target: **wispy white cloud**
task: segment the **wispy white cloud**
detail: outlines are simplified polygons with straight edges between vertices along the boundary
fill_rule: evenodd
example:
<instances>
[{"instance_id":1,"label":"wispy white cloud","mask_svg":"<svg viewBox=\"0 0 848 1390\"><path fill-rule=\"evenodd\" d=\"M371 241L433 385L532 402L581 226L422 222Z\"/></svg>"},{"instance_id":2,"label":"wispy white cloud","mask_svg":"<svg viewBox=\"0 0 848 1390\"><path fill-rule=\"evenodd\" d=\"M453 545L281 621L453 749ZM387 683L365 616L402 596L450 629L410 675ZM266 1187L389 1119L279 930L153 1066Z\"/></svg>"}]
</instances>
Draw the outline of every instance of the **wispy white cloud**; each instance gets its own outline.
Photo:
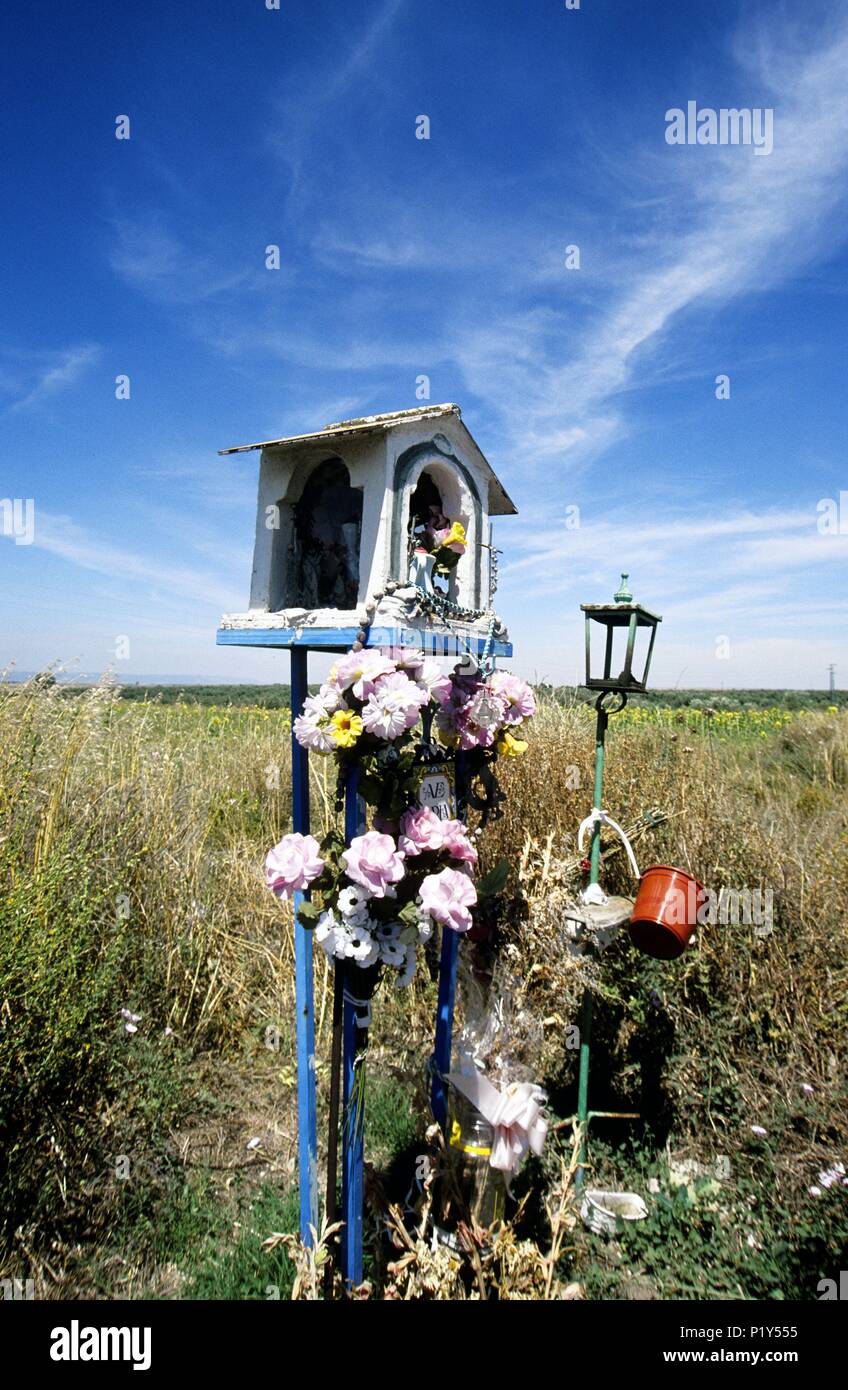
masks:
<instances>
[{"instance_id":1,"label":"wispy white cloud","mask_svg":"<svg viewBox=\"0 0 848 1390\"><path fill-rule=\"evenodd\" d=\"M666 514L661 521L652 520L638 509L618 518L606 508L603 519L564 530L565 517L552 519L547 512L548 524L536 525L529 515L530 524L512 543L511 550L525 553L524 557L504 567L511 571L546 566L554 554L562 551L564 540L586 556L608 557L611 547L619 548L626 539L629 548L637 547L650 554L665 546L671 534L686 542L699 540L706 545L714 541L767 535L770 539L779 534L809 531L819 540L825 539L816 532L817 515L812 506L809 511L795 510L756 512L750 510L730 512L722 515L700 513Z\"/></svg>"},{"instance_id":2,"label":"wispy white cloud","mask_svg":"<svg viewBox=\"0 0 848 1390\"><path fill-rule=\"evenodd\" d=\"M525 591L538 597L568 590L597 576L605 579L608 588L612 566L638 574L640 591L653 589L682 604L692 592L692 579L697 576L699 593L715 608L718 590L723 592L722 604L757 595L768 599L789 589L790 572L807 569L817 571L848 563L848 535L821 535L814 501L807 510L723 512L668 511L658 522L640 505L634 505L626 514L605 511L602 518L567 528L566 516L533 524L533 520L509 542L514 559L501 563L502 580L516 593ZM684 613L693 622L702 606L700 599ZM681 565L681 556L691 557L691 565Z\"/></svg>"},{"instance_id":3,"label":"wispy white cloud","mask_svg":"<svg viewBox=\"0 0 848 1390\"><path fill-rule=\"evenodd\" d=\"M233 271L231 259L226 267L220 253L205 248L200 237L191 245L171 231L161 212L134 217L123 215L114 219L112 225L113 239L109 252L109 261L113 271L132 286L158 302L177 306L207 302L246 286L259 272L245 265Z\"/></svg>"},{"instance_id":4,"label":"wispy white cloud","mask_svg":"<svg viewBox=\"0 0 848 1390\"><path fill-rule=\"evenodd\" d=\"M35 353L35 361L30 363L30 371L35 370L35 381L30 380L24 395L12 403L10 409L15 412L22 411L41 404L49 398L74 385L88 369L99 361L103 352L98 344L86 343L54 353ZM28 359L22 358L21 366L26 367ZM10 378L10 386L14 385L14 378Z\"/></svg>"},{"instance_id":5,"label":"wispy white cloud","mask_svg":"<svg viewBox=\"0 0 848 1390\"><path fill-rule=\"evenodd\" d=\"M48 512L38 507L33 545L56 556L72 565L130 583L143 582L155 592L161 591L195 603L201 601L223 611L238 600L238 580L242 580L242 572L237 577L237 583L229 585L220 578L220 574L210 573L179 563L172 563L149 555L142 555L92 534L69 517Z\"/></svg>"},{"instance_id":6,"label":"wispy white cloud","mask_svg":"<svg viewBox=\"0 0 848 1390\"><path fill-rule=\"evenodd\" d=\"M325 38L325 46L330 52L330 59L306 75L302 84L298 83L292 96L279 96L275 104L279 115L279 126L269 135L269 144L276 155L289 169L291 176L290 193L303 198L303 176L316 132L326 125L328 109L339 106L357 85L372 85L379 80L380 67L376 59L380 46L388 37L394 22L404 8L405 0L384 0L373 19L352 36L350 11L346 10L342 28L335 40L328 34Z\"/></svg>"},{"instance_id":7,"label":"wispy white cloud","mask_svg":"<svg viewBox=\"0 0 848 1390\"><path fill-rule=\"evenodd\" d=\"M769 157L755 157L752 147L663 147L663 111L657 111L657 141L662 153L638 151L647 186L654 179L653 224L641 239L637 257L628 253L619 282L601 312L576 324L572 315L521 317L512 312L458 333L457 353L472 389L498 411L529 459L578 458L604 450L627 429L621 395L650 355L671 344L676 322L699 305L718 304L767 287L844 239L843 219L848 163L848 23L817 34L819 47L805 49L797 37L773 22L737 44L748 61L751 92L769 91L775 110L775 149ZM661 214L664 187L670 203L688 208L686 227ZM574 283L581 271L563 277Z\"/></svg>"},{"instance_id":8,"label":"wispy white cloud","mask_svg":"<svg viewBox=\"0 0 848 1390\"><path fill-rule=\"evenodd\" d=\"M662 611L663 624L655 662L657 683L713 686L822 684L828 662L848 660L848 609L834 591L833 580L845 572L848 561L848 535L821 535L814 501L807 509L669 511L658 521L640 501L628 511L600 509L597 519L580 517L583 524L570 531L538 510L510 541L513 560L501 563L503 611L520 611L523 668L569 683L580 678L580 601L611 598L618 572L629 572L635 595L648 607ZM551 645L551 611L556 610L559 641Z\"/></svg>"},{"instance_id":9,"label":"wispy white cloud","mask_svg":"<svg viewBox=\"0 0 848 1390\"><path fill-rule=\"evenodd\" d=\"M349 233L342 235L335 227L325 227L316 236L313 249L319 258L325 258L333 264L355 262L369 267L391 270L396 269L405 270L437 267L461 273L465 262L458 263L452 259L446 262L440 245L419 237L410 236L392 237L363 234L361 238L352 237Z\"/></svg>"}]
</instances>

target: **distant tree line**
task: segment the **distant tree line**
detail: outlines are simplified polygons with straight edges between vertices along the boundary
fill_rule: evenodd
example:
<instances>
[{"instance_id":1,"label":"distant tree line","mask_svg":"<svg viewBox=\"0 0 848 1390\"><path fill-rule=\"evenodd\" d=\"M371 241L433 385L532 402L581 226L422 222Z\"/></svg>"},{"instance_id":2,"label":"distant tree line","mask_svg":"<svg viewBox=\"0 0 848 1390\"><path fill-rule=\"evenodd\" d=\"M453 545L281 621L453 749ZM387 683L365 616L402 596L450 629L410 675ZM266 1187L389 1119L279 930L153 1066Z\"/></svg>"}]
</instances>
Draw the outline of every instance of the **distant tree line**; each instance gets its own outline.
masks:
<instances>
[{"instance_id":1,"label":"distant tree line","mask_svg":"<svg viewBox=\"0 0 848 1390\"><path fill-rule=\"evenodd\" d=\"M739 710L777 707L789 710L839 708L848 708L848 691L776 689L656 689L642 694L629 696L629 705L710 710ZM286 684L252 685L232 685L124 684L117 687L120 699L137 702L155 701L163 705L180 704L196 704L204 706L257 706L268 709L289 709L291 688ZM540 694L563 704L581 703L594 705L596 694L581 687L559 686L542 683L535 687ZM91 687L60 684L62 694L78 694ZM56 686L55 679L48 673L37 678L40 684ZM319 687L313 684L309 689L314 693Z\"/></svg>"},{"instance_id":2,"label":"distant tree line","mask_svg":"<svg viewBox=\"0 0 848 1390\"><path fill-rule=\"evenodd\" d=\"M120 685L119 694L122 699L133 701L156 701L164 705L175 704L197 704L205 706L259 706L269 709L288 709L290 704L290 687L286 685Z\"/></svg>"},{"instance_id":3,"label":"distant tree line","mask_svg":"<svg viewBox=\"0 0 848 1390\"><path fill-rule=\"evenodd\" d=\"M834 705L840 709L848 707L848 691L743 688L739 689L657 689L627 697L629 705L710 710L738 710L780 707L788 710L825 709ZM568 704L576 702L594 704L597 694L580 687L541 685L535 688L559 703Z\"/></svg>"}]
</instances>

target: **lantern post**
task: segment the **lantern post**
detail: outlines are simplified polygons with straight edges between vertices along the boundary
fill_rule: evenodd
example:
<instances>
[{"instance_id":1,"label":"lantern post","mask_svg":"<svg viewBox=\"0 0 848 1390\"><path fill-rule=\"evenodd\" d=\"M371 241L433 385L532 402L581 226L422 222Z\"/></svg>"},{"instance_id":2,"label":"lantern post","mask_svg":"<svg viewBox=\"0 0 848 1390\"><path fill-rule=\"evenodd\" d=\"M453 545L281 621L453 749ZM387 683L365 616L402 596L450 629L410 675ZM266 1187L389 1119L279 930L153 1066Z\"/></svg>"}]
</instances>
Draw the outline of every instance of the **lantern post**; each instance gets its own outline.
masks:
<instances>
[{"instance_id":1,"label":"lantern post","mask_svg":"<svg viewBox=\"0 0 848 1390\"><path fill-rule=\"evenodd\" d=\"M623 573L612 604L582 604L581 609L586 615L585 624L586 688L598 692L595 704L597 716L596 722L592 836L589 860L589 890L585 901L598 901L597 892L600 877L603 788L605 764L605 741L610 714L618 713L625 707L629 694L645 692L660 616L634 602L627 583L628 575ZM589 1121L608 1112L589 1111L588 1091L593 1013L593 996L591 990L585 990L581 1006L579 1025L578 1123L579 1127L579 1149L575 1185L582 1188L585 1176ZM591 643L594 621L605 630L603 670L596 674ZM640 628L650 633L641 679L633 671ZM618 665L616 633L626 628L626 647L619 675L612 675L613 667ZM615 696L619 696L619 703L611 703Z\"/></svg>"}]
</instances>

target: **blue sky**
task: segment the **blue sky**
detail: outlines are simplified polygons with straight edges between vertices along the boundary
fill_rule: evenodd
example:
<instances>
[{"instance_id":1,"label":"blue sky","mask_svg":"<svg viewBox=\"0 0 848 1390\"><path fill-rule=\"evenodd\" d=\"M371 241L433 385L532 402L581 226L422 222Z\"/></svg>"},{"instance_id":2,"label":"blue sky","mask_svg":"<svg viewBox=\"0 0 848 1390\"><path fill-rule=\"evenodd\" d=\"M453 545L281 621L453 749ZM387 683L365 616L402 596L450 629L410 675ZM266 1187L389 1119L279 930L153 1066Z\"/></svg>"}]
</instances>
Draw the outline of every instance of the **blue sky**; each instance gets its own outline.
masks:
<instances>
[{"instance_id":1,"label":"blue sky","mask_svg":"<svg viewBox=\"0 0 848 1390\"><path fill-rule=\"evenodd\" d=\"M91 0L81 7L19 8L2 47L5 227L0 338L0 498L34 499L33 544L0 534L0 664L35 670L58 658L85 671L285 680L285 655L214 647L219 613L247 607L257 455L218 458L219 447L307 430L347 416L415 406L416 377L429 375L432 402L454 401L520 509L495 532L503 554L498 602L516 643L515 670L556 681L574 680L580 665L579 602L609 597L626 569L637 597L665 616L654 659L656 684L824 686L829 661L848 686L846 376L848 101L848 4L697 4L692 0L582 0L578 11L557 0L280 0L220 0L202 4ZM759 156L751 146L668 145L664 113L691 100L701 107L773 109L774 152ZM821 534L819 503L845 493L841 534ZM265 269L266 245L281 246L281 269ZM130 116L130 140L115 139L115 117ZM130 376L130 400L115 400L117 375ZM580 270L565 269L566 246L580 246ZM414 138L418 115L430 116L430 140ZM717 375L730 376L730 399L716 399Z\"/></svg>"}]
</instances>

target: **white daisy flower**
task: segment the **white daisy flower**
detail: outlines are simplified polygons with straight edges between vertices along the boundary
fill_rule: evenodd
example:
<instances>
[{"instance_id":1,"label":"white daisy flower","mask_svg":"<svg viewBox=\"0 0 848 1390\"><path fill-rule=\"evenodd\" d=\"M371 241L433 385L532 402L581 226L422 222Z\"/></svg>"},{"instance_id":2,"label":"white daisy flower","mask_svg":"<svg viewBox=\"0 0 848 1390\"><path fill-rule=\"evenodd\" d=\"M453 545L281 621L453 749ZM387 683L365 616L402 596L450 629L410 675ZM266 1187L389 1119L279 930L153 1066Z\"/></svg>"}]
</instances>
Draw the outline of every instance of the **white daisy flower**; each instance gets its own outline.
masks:
<instances>
[{"instance_id":1,"label":"white daisy flower","mask_svg":"<svg viewBox=\"0 0 848 1390\"><path fill-rule=\"evenodd\" d=\"M341 689L332 682L325 682L321 686L317 696L309 697L315 706L321 706L327 715L331 715L341 709L347 708Z\"/></svg>"},{"instance_id":2,"label":"white daisy flower","mask_svg":"<svg viewBox=\"0 0 848 1390\"><path fill-rule=\"evenodd\" d=\"M321 944L335 931L337 924L334 914L332 910L327 910L321 914L314 929L314 937Z\"/></svg>"},{"instance_id":3,"label":"white daisy flower","mask_svg":"<svg viewBox=\"0 0 848 1390\"><path fill-rule=\"evenodd\" d=\"M382 962L396 968L402 968L406 963L406 948L397 941L388 940L379 943L379 957Z\"/></svg>"},{"instance_id":4,"label":"white daisy flower","mask_svg":"<svg viewBox=\"0 0 848 1390\"><path fill-rule=\"evenodd\" d=\"M367 892L360 886L352 885L342 890L337 901L338 910L343 918L351 925L363 925L368 917L368 906L369 898Z\"/></svg>"},{"instance_id":5,"label":"white daisy flower","mask_svg":"<svg viewBox=\"0 0 848 1390\"><path fill-rule=\"evenodd\" d=\"M379 959L380 951L379 945L374 939L369 931L359 928L348 928L349 939L345 943L345 957L351 959L359 966L364 968L375 963Z\"/></svg>"},{"instance_id":6,"label":"white daisy flower","mask_svg":"<svg viewBox=\"0 0 848 1390\"><path fill-rule=\"evenodd\" d=\"M304 706L305 712L295 719L293 727L295 736L301 746L317 753L330 753L336 748L335 732L328 716L322 708L308 709L309 699ZM318 697L309 697L313 700Z\"/></svg>"}]
</instances>

